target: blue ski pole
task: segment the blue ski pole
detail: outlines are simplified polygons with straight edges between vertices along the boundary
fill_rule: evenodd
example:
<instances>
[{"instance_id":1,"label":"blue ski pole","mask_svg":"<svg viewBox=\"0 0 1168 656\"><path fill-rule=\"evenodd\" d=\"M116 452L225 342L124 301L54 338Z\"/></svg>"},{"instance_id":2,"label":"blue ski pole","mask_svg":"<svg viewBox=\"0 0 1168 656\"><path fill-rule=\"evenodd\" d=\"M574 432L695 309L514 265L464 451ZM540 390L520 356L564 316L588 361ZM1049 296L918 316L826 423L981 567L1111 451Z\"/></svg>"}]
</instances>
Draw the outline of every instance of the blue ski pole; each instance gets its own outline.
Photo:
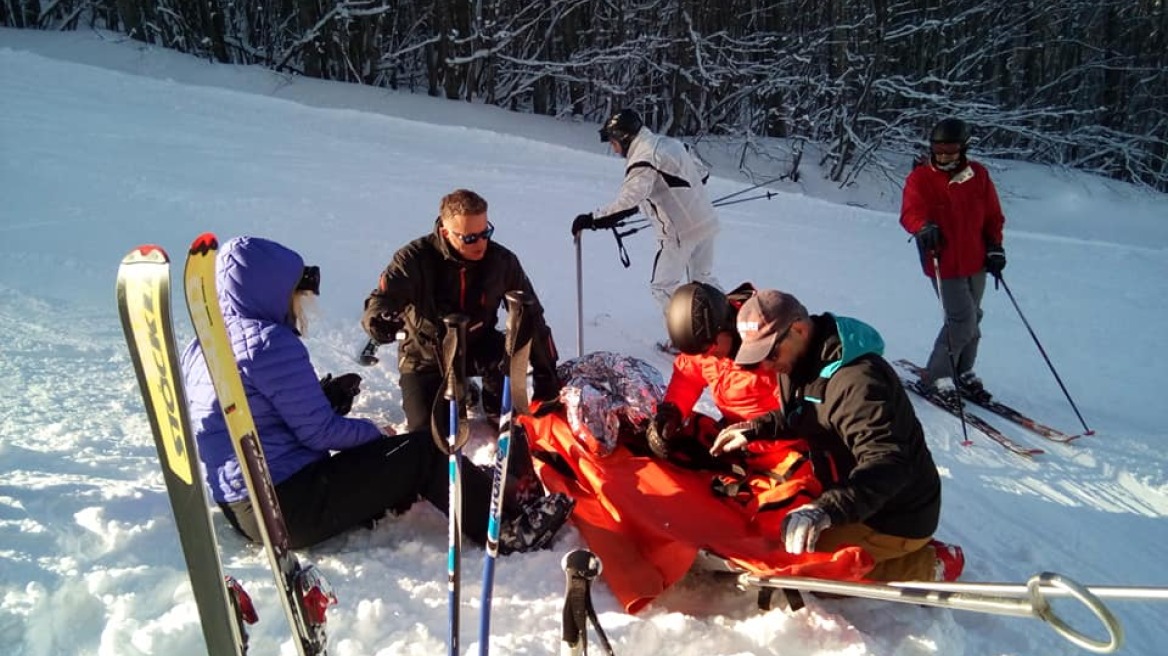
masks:
<instances>
[{"instance_id":1,"label":"blue ski pole","mask_svg":"<svg viewBox=\"0 0 1168 656\"><path fill-rule=\"evenodd\" d=\"M463 383L465 379L465 352L463 348L468 320L467 315L453 314L445 316L446 335L443 342L443 362L445 366L445 387L443 395L448 404L449 416L449 429L445 445L448 455L449 469L448 548L449 656L459 656L459 641L461 527L460 517L461 509L461 450L468 436L465 427L459 427L459 407Z\"/></svg>"}]
</instances>

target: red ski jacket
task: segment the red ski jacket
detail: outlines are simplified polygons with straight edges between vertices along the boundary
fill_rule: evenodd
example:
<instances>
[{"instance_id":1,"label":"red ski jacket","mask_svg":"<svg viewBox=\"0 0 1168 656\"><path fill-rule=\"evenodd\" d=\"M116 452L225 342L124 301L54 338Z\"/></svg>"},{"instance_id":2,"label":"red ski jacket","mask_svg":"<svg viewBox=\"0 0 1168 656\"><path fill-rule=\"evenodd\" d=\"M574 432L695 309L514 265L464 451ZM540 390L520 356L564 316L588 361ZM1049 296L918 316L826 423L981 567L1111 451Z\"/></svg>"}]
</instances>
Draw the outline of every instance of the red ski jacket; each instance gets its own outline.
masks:
<instances>
[{"instance_id":1,"label":"red ski jacket","mask_svg":"<svg viewBox=\"0 0 1168 656\"><path fill-rule=\"evenodd\" d=\"M734 364L733 359L704 354L695 355L679 354L674 361L673 372L663 400L675 404L681 411L684 418L688 419L705 388L709 385L713 399L727 424L743 421L780 408L779 393L775 373L758 370L746 370Z\"/></svg>"},{"instance_id":2,"label":"red ski jacket","mask_svg":"<svg viewBox=\"0 0 1168 656\"><path fill-rule=\"evenodd\" d=\"M996 189L985 167L978 163L970 161L953 175L927 164L918 166L908 175L903 192L900 224L912 235L929 222L935 223L940 229L944 241L939 253L940 275L945 279L969 276L983 270L987 244L1002 244L1004 219ZM923 271L930 278L934 276L932 258L922 258Z\"/></svg>"}]
</instances>

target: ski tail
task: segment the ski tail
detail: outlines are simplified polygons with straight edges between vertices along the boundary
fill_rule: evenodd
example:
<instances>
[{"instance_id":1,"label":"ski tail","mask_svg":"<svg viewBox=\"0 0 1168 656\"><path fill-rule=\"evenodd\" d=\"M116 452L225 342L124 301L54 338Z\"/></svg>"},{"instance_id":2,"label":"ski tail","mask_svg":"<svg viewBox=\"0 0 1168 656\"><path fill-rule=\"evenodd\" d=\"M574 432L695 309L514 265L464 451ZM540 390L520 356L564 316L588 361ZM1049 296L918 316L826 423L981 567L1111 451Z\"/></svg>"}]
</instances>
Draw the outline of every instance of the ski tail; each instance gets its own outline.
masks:
<instances>
[{"instance_id":1,"label":"ski tail","mask_svg":"<svg viewBox=\"0 0 1168 656\"><path fill-rule=\"evenodd\" d=\"M134 249L123 258L118 273L116 291L119 313L128 348L151 427L202 626L203 635L209 654L246 654L248 638L244 622L255 623L256 617L246 593L233 578L224 576L207 497L200 475L196 445L191 432L185 393L181 380L170 308L170 267L168 254L158 246L144 245ZM247 612L241 611L246 599Z\"/></svg>"},{"instance_id":2,"label":"ski tail","mask_svg":"<svg viewBox=\"0 0 1168 656\"><path fill-rule=\"evenodd\" d=\"M249 496L259 515L259 526L266 553L281 596L281 602L297 639L296 647L300 656L318 656L326 653L325 608L336 601L331 589L313 566L302 566L290 548L286 525L266 463L218 301L215 272L218 242L214 234L205 233L192 242L186 263L185 287L188 310L242 471Z\"/></svg>"},{"instance_id":3,"label":"ski tail","mask_svg":"<svg viewBox=\"0 0 1168 656\"><path fill-rule=\"evenodd\" d=\"M513 419L516 412L525 412L527 408L526 373L530 356L531 338L526 329L528 312L533 303L532 296L517 290L506 293L506 301L508 313L505 349L508 374L504 383L499 436L497 444L491 496L489 508L486 549L484 560L482 601L480 612L480 656L485 656L489 653L490 631L490 617L493 589L495 563L498 556L504 498L513 432Z\"/></svg>"},{"instance_id":4,"label":"ski tail","mask_svg":"<svg viewBox=\"0 0 1168 656\"><path fill-rule=\"evenodd\" d=\"M372 339L368 339L361 351L356 358L356 362L362 366L371 366L380 362L377 356L377 352L380 346L378 342Z\"/></svg>"}]
</instances>

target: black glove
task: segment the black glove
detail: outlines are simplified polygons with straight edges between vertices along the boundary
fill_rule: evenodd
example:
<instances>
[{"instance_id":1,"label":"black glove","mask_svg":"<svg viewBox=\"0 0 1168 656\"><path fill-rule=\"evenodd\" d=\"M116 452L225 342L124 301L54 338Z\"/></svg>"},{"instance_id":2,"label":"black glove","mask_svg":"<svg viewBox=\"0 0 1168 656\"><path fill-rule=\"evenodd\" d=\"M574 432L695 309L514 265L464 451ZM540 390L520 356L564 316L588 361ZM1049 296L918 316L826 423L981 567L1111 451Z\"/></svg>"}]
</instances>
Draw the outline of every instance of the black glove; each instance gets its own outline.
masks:
<instances>
[{"instance_id":1,"label":"black glove","mask_svg":"<svg viewBox=\"0 0 1168 656\"><path fill-rule=\"evenodd\" d=\"M944 244L944 240L941 232L938 226L934 223L928 222L914 234L918 248L923 256L929 252L939 253Z\"/></svg>"},{"instance_id":2,"label":"black glove","mask_svg":"<svg viewBox=\"0 0 1168 656\"><path fill-rule=\"evenodd\" d=\"M368 310L362 318L362 325L367 334L374 340L382 344L387 344L395 341L396 335L404 326L404 322L396 315Z\"/></svg>"},{"instance_id":3,"label":"black glove","mask_svg":"<svg viewBox=\"0 0 1168 656\"><path fill-rule=\"evenodd\" d=\"M545 402L559 399L561 385L557 377L553 376L549 377L537 377L533 376L532 401Z\"/></svg>"},{"instance_id":4,"label":"black glove","mask_svg":"<svg viewBox=\"0 0 1168 656\"><path fill-rule=\"evenodd\" d=\"M571 232L574 237L578 235L582 230L587 229L593 230L597 229L594 224L594 220L591 213L577 215L571 226Z\"/></svg>"},{"instance_id":5,"label":"black glove","mask_svg":"<svg viewBox=\"0 0 1168 656\"><path fill-rule=\"evenodd\" d=\"M360 384L362 379L357 373L348 373L334 379L331 374L327 374L320 382L323 391L330 404L336 413L343 416L350 412L354 398L360 393Z\"/></svg>"},{"instance_id":6,"label":"black glove","mask_svg":"<svg viewBox=\"0 0 1168 656\"><path fill-rule=\"evenodd\" d=\"M668 442L674 438L683 423L682 413L674 403L664 402L658 406L657 412L647 429L646 437L650 449L656 457L665 459L669 457L670 450Z\"/></svg>"},{"instance_id":7,"label":"black glove","mask_svg":"<svg viewBox=\"0 0 1168 656\"><path fill-rule=\"evenodd\" d=\"M1000 278L1002 272L1006 266L1007 262L1003 247L999 244L988 244L986 251L984 266L987 272L996 278Z\"/></svg>"},{"instance_id":8,"label":"black glove","mask_svg":"<svg viewBox=\"0 0 1168 656\"><path fill-rule=\"evenodd\" d=\"M535 418L540 418L544 416L562 411L565 407L562 401L557 398L553 398L546 401L541 401L537 409L531 414Z\"/></svg>"},{"instance_id":9,"label":"black glove","mask_svg":"<svg viewBox=\"0 0 1168 656\"><path fill-rule=\"evenodd\" d=\"M632 210L621 212L601 218L593 219L591 226L593 230L599 230L610 229L616 227L626 218L637 212L635 207Z\"/></svg>"}]
</instances>

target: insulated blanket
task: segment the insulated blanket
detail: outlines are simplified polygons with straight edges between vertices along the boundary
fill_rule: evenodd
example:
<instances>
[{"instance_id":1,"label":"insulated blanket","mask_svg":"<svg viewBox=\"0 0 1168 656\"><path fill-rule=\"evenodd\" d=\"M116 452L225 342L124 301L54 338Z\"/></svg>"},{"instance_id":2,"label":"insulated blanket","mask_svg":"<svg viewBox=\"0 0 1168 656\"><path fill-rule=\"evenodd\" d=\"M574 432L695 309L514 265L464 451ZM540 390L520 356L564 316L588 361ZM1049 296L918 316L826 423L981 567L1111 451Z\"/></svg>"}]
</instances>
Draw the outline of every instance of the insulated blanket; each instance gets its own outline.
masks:
<instances>
[{"instance_id":1,"label":"insulated blanket","mask_svg":"<svg viewBox=\"0 0 1168 656\"><path fill-rule=\"evenodd\" d=\"M710 492L713 473L684 469L657 459L633 455L625 445L618 445L607 455L596 454L575 436L562 413L553 413L540 417L522 416L517 420L527 432L540 476L549 491L565 493L578 500L572 520L589 547L604 563L602 578L627 612L635 614L686 574L700 550L710 551L743 570L762 575L804 576L859 581L873 566L871 558L859 547L846 547L832 553L787 554L776 541L761 534L758 524L741 504Z\"/></svg>"}]
</instances>

